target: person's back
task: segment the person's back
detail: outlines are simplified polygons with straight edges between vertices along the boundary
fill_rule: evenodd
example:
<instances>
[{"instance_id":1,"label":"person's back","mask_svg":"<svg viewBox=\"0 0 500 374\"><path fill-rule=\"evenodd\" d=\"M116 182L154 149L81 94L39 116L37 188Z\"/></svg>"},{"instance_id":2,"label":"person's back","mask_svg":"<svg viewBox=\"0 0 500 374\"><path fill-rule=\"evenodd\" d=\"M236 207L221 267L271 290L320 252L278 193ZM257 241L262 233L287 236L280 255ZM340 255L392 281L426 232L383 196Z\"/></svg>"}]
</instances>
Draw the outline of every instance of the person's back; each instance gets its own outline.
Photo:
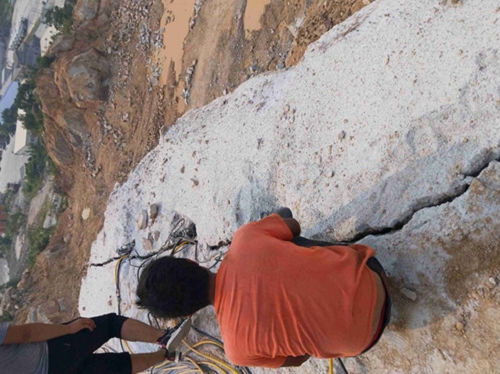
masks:
<instances>
[{"instance_id":1,"label":"person's back","mask_svg":"<svg viewBox=\"0 0 500 374\"><path fill-rule=\"evenodd\" d=\"M350 247L339 246L306 248L297 246L290 241L294 236L283 220L275 214L263 219L244 226L235 234L230 248L221 265L216 278L215 307L227 355L232 362L240 365L278 367L285 363L286 357L308 355L324 358L355 356L367 348L373 336L372 329L377 295L375 275L366 265L367 259L375 254L368 246L357 245Z\"/></svg>"},{"instance_id":2,"label":"person's back","mask_svg":"<svg viewBox=\"0 0 500 374\"><path fill-rule=\"evenodd\" d=\"M381 264L374 257L374 251L365 245L336 246L329 243L313 241L300 236L300 225L288 211L288 216L281 217L275 214L244 226L235 233L231 246L223 261L217 274L191 260L166 256L151 261L140 274L137 290L137 305L148 309L152 314L162 318L174 318L190 315L209 305L214 305L219 322L226 352L230 360L238 365L276 367L281 366L299 366L311 356L326 358L354 356L364 352L376 344L390 320L391 305L385 273Z\"/></svg>"}]
</instances>

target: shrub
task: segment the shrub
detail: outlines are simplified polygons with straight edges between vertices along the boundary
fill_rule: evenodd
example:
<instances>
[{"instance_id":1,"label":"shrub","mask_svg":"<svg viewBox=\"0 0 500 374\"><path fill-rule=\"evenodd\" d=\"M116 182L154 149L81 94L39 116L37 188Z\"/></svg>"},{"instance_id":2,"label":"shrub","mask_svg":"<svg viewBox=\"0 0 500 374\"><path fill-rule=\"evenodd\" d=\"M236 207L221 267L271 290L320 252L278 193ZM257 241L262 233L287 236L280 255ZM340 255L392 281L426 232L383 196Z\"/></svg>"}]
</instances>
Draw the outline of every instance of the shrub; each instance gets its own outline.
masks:
<instances>
[{"instance_id":1,"label":"shrub","mask_svg":"<svg viewBox=\"0 0 500 374\"><path fill-rule=\"evenodd\" d=\"M46 248L55 229L53 228L48 229L44 229L41 227L35 227L37 226L29 228L27 237L28 241L28 261L31 267L35 264L37 255L43 251Z\"/></svg>"},{"instance_id":2,"label":"shrub","mask_svg":"<svg viewBox=\"0 0 500 374\"><path fill-rule=\"evenodd\" d=\"M22 189L23 193L29 198L33 198L38 192L42 184L45 174L48 169L53 170L50 166L51 162L45 149L41 141L36 143L32 144L29 151L30 155L25 167L26 172L25 183Z\"/></svg>"},{"instance_id":3,"label":"shrub","mask_svg":"<svg viewBox=\"0 0 500 374\"><path fill-rule=\"evenodd\" d=\"M6 236L7 240L11 241L14 235L18 232L19 228L20 227L25 225L26 221L26 217L22 212L18 212L16 213L8 216L8 218L6 228Z\"/></svg>"},{"instance_id":4,"label":"shrub","mask_svg":"<svg viewBox=\"0 0 500 374\"><path fill-rule=\"evenodd\" d=\"M73 24L73 11L74 5L77 1L67 1L62 8L57 6L49 9L45 15L45 22L48 24L53 26L64 34L68 34L71 32Z\"/></svg>"},{"instance_id":5,"label":"shrub","mask_svg":"<svg viewBox=\"0 0 500 374\"><path fill-rule=\"evenodd\" d=\"M0 317L0 322L9 322L13 321L13 316L8 312L3 312L3 313Z\"/></svg>"}]
</instances>

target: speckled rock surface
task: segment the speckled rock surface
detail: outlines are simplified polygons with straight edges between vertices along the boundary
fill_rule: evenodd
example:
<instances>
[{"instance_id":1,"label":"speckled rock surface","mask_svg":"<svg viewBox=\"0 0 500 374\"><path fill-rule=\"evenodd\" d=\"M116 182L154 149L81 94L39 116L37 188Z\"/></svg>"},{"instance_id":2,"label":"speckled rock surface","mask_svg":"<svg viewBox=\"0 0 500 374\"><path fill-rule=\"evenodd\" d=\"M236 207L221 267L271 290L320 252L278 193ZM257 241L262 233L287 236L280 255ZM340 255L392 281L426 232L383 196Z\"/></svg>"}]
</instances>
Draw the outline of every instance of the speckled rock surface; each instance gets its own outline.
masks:
<instances>
[{"instance_id":1,"label":"speckled rock surface","mask_svg":"<svg viewBox=\"0 0 500 374\"><path fill-rule=\"evenodd\" d=\"M375 248L390 277L394 305L393 322L375 349L357 358L345 359L350 373L382 373L495 372L498 368L500 281L499 223L500 213L500 64L498 43L500 10L497 1L464 0L463 6L441 4L436 0L413 2L377 0L329 32L310 47L303 61L294 68L253 78L231 93L200 109L189 112L163 134L160 143L110 196L104 227L92 247L91 264L102 264L116 256L117 248L135 239L138 253L146 253L140 244L152 231L161 233L153 248L158 251L180 216L195 222L200 246L180 253L212 266L228 247L210 251L208 246L229 241L237 228L280 205L289 206L302 224L305 236L367 243ZM113 263L90 267L81 287L80 310L84 316L116 310ZM124 314L147 317L133 305L137 269L124 262L121 274ZM134 222L140 211L154 203L160 206L160 213L153 224L139 233ZM280 369L280 372L327 373L327 361L314 359L297 369ZM219 331L211 309L198 314L194 324L216 335ZM150 349L143 345L133 345L136 351ZM268 370L251 369L257 374ZM200 339L193 333L190 340Z\"/></svg>"}]
</instances>

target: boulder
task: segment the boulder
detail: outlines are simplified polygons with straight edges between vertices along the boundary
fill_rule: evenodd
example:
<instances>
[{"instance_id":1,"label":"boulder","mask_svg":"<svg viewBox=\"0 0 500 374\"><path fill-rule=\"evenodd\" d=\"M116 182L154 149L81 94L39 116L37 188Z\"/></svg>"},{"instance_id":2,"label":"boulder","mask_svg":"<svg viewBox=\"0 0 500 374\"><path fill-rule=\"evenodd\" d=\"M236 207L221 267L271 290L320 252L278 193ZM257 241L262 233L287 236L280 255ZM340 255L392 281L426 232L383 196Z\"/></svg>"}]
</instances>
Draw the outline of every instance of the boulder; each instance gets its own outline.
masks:
<instances>
[{"instance_id":1,"label":"boulder","mask_svg":"<svg viewBox=\"0 0 500 374\"><path fill-rule=\"evenodd\" d=\"M52 152L51 156L55 156L56 159L52 158L56 163L61 164L70 164L73 160L72 153L73 155L72 149L69 143L63 134L60 130L55 130L54 135L54 147L50 148Z\"/></svg>"},{"instance_id":2,"label":"boulder","mask_svg":"<svg viewBox=\"0 0 500 374\"><path fill-rule=\"evenodd\" d=\"M65 126L69 134L70 140L72 144L75 148L82 148L84 142L90 135L90 133L82 111L77 108L70 108L62 114L63 119L66 126Z\"/></svg>"},{"instance_id":3,"label":"boulder","mask_svg":"<svg viewBox=\"0 0 500 374\"><path fill-rule=\"evenodd\" d=\"M73 35L58 35L55 39L50 48L51 53L55 55L64 52L71 50L74 46L75 38Z\"/></svg>"},{"instance_id":4,"label":"boulder","mask_svg":"<svg viewBox=\"0 0 500 374\"><path fill-rule=\"evenodd\" d=\"M30 275L30 270L28 269L26 269L23 273L20 280L17 285L17 289L22 291L23 290L27 287L29 281Z\"/></svg>"},{"instance_id":5,"label":"boulder","mask_svg":"<svg viewBox=\"0 0 500 374\"><path fill-rule=\"evenodd\" d=\"M26 323L33 323L38 322L37 319L37 308L33 307L32 306L29 310L28 317L27 315Z\"/></svg>"},{"instance_id":6,"label":"boulder","mask_svg":"<svg viewBox=\"0 0 500 374\"><path fill-rule=\"evenodd\" d=\"M10 305L12 300L10 294L12 290L12 288L8 288L4 293L2 299L0 303L0 316L4 314L3 313L7 311Z\"/></svg>"},{"instance_id":7,"label":"boulder","mask_svg":"<svg viewBox=\"0 0 500 374\"><path fill-rule=\"evenodd\" d=\"M48 229L55 226L57 223L57 217L55 217L53 213L48 213L45 217L42 228L43 227L44 229Z\"/></svg>"},{"instance_id":8,"label":"boulder","mask_svg":"<svg viewBox=\"0 0 500 374\"><path fill-rule=\"evenodd\" d=\"M37 321L44 323L50 323L57 318L61 310L59 303L55 300L49 300L43 304L38 307L37 314Z\"/></svg>"},{"instance_id":9,"label":"boulder","mask_svg":"<svg viewBox=\"0 0 500 374\"><path fill-rule=\"evenodd\" d=\"M95 18L98 12L100 3L99 1L91 0L79 0L75 8L74 15L76 21L83 22L91 20Z\"/></svg>"},{"instance_id":10,"label":"boulder","mask_svg":"<svg viewBox=\"0 0 500 374\"><path fill-rule=\"evenodd\" d=\"M86 108L93 102L105 100L108 94L108 85L106 80L110 72L109 61L103 56L98 53L95 49L91 49L76 56L72 59L68 68L66 79L70 95L76 105L80 108Z\"/></svg>"}]
</instances>

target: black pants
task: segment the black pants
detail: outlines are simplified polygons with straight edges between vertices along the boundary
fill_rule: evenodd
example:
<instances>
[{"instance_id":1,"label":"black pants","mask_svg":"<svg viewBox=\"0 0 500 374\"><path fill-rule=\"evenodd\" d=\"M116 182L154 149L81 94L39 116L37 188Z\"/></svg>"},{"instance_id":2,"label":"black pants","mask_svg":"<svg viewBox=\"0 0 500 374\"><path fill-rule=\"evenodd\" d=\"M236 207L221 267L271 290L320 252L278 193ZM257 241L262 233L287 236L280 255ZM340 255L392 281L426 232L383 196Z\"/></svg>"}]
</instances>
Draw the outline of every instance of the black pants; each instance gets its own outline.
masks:
<instances>
[{"instance_id":1,"label":"black pants","mask_svg":"<svg viewBox=\"0 0 500 374\"><path fill-rule=\"evenodd\" d=\"M389 292L384 277L382 276L385 272L381 264L375 257L372 257L367 260L367 266L373 271L378 274L381 279L384 288L386 293L386 297L384 315L384 319L382 323L382 328L379 335L373 343L366 349L362 352L364 353L372 348L378 342L381 337L386 326L390 323L391 313L392 304Z\"/></svg>"},{"instance_id":2,"label":"black pants","mask_svg":"<svg viewBox=\"0 0 500 374\"><path fill-rule=\"evenodd\" d=\"M367 351L373 347L378 341L382 335L385 328L390 322L392 304L388 290L385 280L382 276L385 272L381 264L375 257L370 257L367 261L366 265L373 271L378 274L381 279L384 288L386 293L386 298L384 314L383 326L381 331L379 335L375 341L368 348L363 351L363 353ZM311 240L300 236L297 236L292 239L293 243L299 246L306 247L319 246L323 247L337 245L347 245L344 243L330 243L322 241Z\"/></svg>"},{"instance_id":3,"label":"black pants","mask_svg":"<svg viewBox=\"0 0 500 374\"><path fill-rule=\"evenodd\" d=\"M48 340L49 358L49 374L130 374L132 371L131 359L129 353L110 353L95 354L93 353L111 338L121 338L121 331L123 323L128 319L113 313L93 318L96 328L92 332L86 329L82 330L75 334L66 335L56 338Z\"/></svg>"}]
</instances>

